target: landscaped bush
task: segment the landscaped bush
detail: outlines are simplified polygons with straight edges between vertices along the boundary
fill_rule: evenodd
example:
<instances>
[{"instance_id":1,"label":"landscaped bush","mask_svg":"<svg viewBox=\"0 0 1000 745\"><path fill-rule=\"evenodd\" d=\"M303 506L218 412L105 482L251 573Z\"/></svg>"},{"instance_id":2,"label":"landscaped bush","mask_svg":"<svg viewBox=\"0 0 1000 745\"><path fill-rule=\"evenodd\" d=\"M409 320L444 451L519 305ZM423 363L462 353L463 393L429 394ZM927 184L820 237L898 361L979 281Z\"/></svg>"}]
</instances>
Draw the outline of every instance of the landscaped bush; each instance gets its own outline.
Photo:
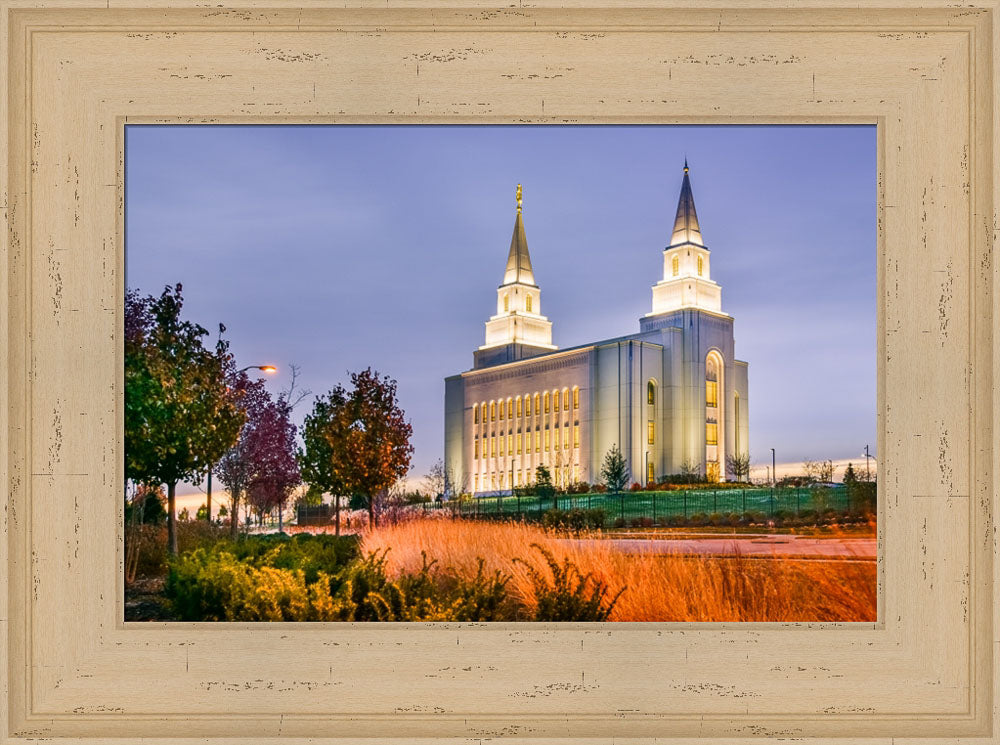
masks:
<instances>
[{"instance_id":1,"label":"landscaped bush","mask_svg":"<svg viewBox=\"0 0 1000 745\"><path fill-rule=\"evenodd\" d=\"M511 576L499 570L487 571L481 558L475 575L440 567L423 552L420 569L390 574L387 567L387 550L371 552L361 558L354 537L314 536L301 535L294 538L262 536L195 549L172 561L165 589L179 620L201 621L400 621L607 620L620 593L612 597L607 585L580 571L568 559L559 564L544 548L532 545L544 558L540 567L528 560L516 559L529 572L536 596L526 600L507 592Z\"/></svg>"},{"instance_id":2,"label":"landscaped bush","mask_svg":"<svg viewBox=\"0 0 1000 745\"><path fill-rule=\"evenodd\" d=\"M534 542L530 545L541 554L552 578L534 565L522 559L515 558L514 562L525 566L531 578L537 602L533 621L608 621L617 601L626 588L622 588L612 597L607 584L595 579L591 573L584 574L567 557L560 564L549 550Z\"/></svg>"},{"instance_id":3,"label":"landscaped bush","mask_svg":"<svg viewBox=\"0 0 1000 745\"><path fill-rule=\"evenodd\" d=\"M606 520L606 513L604 509L592 509L572 508L568 510L556 509L547 510L542 516L542 524L546 527L571 530L577 533L587 530L599 530L603 528Z\"/></svg>"}]
</instances>

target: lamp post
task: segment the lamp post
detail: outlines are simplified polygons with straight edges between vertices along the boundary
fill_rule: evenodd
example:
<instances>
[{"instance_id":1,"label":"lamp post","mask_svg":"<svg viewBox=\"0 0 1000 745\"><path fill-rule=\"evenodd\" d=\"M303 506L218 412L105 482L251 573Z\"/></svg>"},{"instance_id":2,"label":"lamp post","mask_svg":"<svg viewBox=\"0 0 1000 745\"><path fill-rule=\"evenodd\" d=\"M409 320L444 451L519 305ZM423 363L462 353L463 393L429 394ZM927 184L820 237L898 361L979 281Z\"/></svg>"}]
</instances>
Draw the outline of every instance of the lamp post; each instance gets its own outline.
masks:
<instances>
[{"instance_id":1,"label":"lamp post","mask_svg":"<svg viewBox=\"0 0 1000 745\"><path fill-rule=\"evenodd\" d=\"M212 519L211 515L212 479L212 472L214 464L208 470L206 490L206 520L211 524ZM238 370L235 374L237 375L251 369L256 369L269 374L273 374L277 372L277 367L270 365L251 365Z\"/></svg>"},{"instance_id":2,"label":"lamp post","mask_svg":"<svg viewBox=\"0 0 1000 745\"><path fill-rule=\"evenodd\" d=\"M874 457L870 453L868 444L865 444L864 454L866 458L866 478L869 483L871 481L870 470L870 459Z\"/></svg>"},{"instance_id":3,"label":"lamp post","mask_svg":"<svg viewBox=\"0 0 1000 745\"><path fill-rule=\"evenodd\" d=\"M775 452L775 448L770 448L772 455L772 486L776 486L776 475Z\"/></svg>"}]
</instances>

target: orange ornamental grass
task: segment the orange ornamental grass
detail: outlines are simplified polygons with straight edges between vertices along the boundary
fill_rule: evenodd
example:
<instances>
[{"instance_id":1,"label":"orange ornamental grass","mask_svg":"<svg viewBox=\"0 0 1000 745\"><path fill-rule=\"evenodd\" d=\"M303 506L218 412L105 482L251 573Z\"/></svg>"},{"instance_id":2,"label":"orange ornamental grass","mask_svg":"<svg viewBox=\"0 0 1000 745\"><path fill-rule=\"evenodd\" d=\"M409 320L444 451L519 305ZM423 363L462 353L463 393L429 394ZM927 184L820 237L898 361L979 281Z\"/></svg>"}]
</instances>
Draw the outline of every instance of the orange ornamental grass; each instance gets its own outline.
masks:
<instances>
[{"instance_id":1,"label":"orange ornamental grass","mask_svg":"<svg viewBox=\"0 0 1000 745\"><path fill-rule=\"evenodd\" d=\"M363 536L363 552L388 550L389 573L420 570L423 550L443 568L468 577L475 576L480 556L489 571L498 570L513 577L507 589L530 609L535 605L533 586L527 567L513 559L520 557L548 574L543 557L530 545L535 542L549 550L560 563L567 558L583 572L609 585L612 597L622 586L626 588L614 607L611 621L876 621L876 562L860 561L730 558L652 554L627 554L615 549L614 543L604 540L572 540L534 525L438 519L423 519L382 527Z\"/></svg>"}]
</instances>

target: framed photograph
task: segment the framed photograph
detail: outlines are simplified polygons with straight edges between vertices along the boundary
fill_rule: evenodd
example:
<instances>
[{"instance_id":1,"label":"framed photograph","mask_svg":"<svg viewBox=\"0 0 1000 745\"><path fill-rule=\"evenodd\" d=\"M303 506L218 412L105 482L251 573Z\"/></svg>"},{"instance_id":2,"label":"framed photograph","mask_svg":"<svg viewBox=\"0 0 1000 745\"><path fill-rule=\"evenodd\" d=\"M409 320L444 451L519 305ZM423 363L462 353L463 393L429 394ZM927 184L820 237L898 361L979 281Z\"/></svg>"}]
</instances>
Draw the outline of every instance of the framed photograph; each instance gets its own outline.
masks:
<instances>
[{"instance_id":1,"label":"framed photograph","mask_svg":"<svg viewBox=\"0 0 1000 745\"><path fill-rule=\"evenodd\" d=\"M995 296L996 4L692 6L670 1L637 7L406 3L366 7L0 1L5 54L3 406L6 497L0 546L1 741L124 741L643 742L672 739L993 742L996 729L996 501Z\"/></svg>"}]
</instances>

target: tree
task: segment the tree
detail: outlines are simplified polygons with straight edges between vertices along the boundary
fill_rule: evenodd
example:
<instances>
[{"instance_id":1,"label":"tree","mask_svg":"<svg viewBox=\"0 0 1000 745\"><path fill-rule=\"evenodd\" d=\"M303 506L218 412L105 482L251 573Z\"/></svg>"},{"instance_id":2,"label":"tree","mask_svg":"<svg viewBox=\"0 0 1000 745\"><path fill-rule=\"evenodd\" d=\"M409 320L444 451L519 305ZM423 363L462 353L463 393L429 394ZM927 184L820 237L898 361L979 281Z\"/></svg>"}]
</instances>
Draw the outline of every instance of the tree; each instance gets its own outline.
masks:
<instances>
[{"instance_id":1,"label":"tree","mask_svg":"<svg viewBox=\"0 0 1000 745\"><path fill-rule=\"evenodd\" d=\"M549 469L544 465L540 465L536 467L535 487L535 493L539 499L555 498L556 492Z\"/></svg>"},{"instance_id":2,"label":"tree","mask_svg":"<svg viewBox=\"0 0 1000 745\"><path fill-rule=\"evenodd\" d=\"M201 339L208 334L202 326L181 319L182 286L165 287L159 298L142 298L134 291L126 292L125 327L125 478L144 484L167 484L168 549L177 554L175 495L177 483L204 473L236 440L244 418L237 400L226 384L226 374L233 364L227 343L222 339L223 325L214 352L205 348Z\"/></svg>"},{"instance_id":3,"label":"tree","mask_svg":"<svg viewBox=\"0 0 1000 745\"><path fill-rule=\"evenodd\" d=\"M690 460L685 460L681 465L681 471L680 472L684 480L684 483L695 483L701 480L701 465Z\"/></svg>"},{"instance_id":4,"label":"tree","mask_svg":"<svg viewBox=\"0 0 1000 745\"><path fill-rule=\"evenodd\" d=\"M296 426L290 421L291 407L283 395L276 401L266 401L245 436L250 472L247 488L248 499L260 514L266 514L277 508L279 512L279 532L282 528L282 510L293 488L301 482L300 472L295 455Z\"/></svg>"},{"instance_id":5,"label":"tree","mask_svg":"<svg viewBox=\"0 0 1000 745\"><path fill-rule=\"evenodd\" d=\"M412 429L397 401L397 382L369 368L361 372L351 374L351 391L338 384L324 399L328 409L317 422L319 433L329 443L329 478L349 493L360 496L368 508L370 526L376 526L376 501L409 471L413 450L410 440ZM323 462L321 470L327 470L327 462ZM303 436L310 434L307 426Z\"/></svg>"},{"instance_id":6,"label":"tree","mask_svg":"<svg viewBox=\"0 0 1000 745\"><path fill-rule=\"evenodd\" d=\"M808 481L826 483L831 481L833 476L833 466L832 461L828 460L824 461L817 461L805 460L803 466Z\"/></svg>"},{"instance_id":7,"label":"tree","mask_svg":"<svg viewBox=\"0 0 1000 745\"><path fill-rule=\"evenodd\" d=\"M424 479L424 485L433 500L443 496L448 485L449 481L442 459L438 459L432 466L430 470Z\"/></svg>"},{"instance_id":8,"label":"tree","mask_svg":"<svg viewBox=\"0 0 1000 745\"><path fill-rule=\"evenodd\" d=\"M731 473L738 482L744 482L748 480L750 471L750 458L749 453L741 453L743 454L728 455L726 459L727 470Z\"/></svg>"},{"instance_id":9,"label":"tree","mask_svg":"<svg viewBox=\"0 0 1000 745\"><path fill-rule=\"evenodd\" d=\"M624 490L628 485L630 476L626 461L617 445L613 445L606 454L601 469L601 476L609 492L618 493Z\"/></svg>"},{"instance_id":10,"label":"tree","mask_svg":"<svg viewBox=\"0 0 1000 745\"><path fill-rule=\"evenodd\" d=\"M305 416L302 433L303 447L298 450L297 457L302 479L313 489L333 495L335 510L335 533L340 535L340 498L346 491L344 482L334 470L334 457L333 448L326 432L333 427L347 405L346 391L339 385L326 396L318 396L315 401L312 412Z\"/></svg>"},{"instance_id":11,"label":"tree","mask_svg":"<svg viewBox=\"0 0 1000 745\"><path fill-rule=\"evenodd\" d=\"M213 470L228 490L230 502L228 512L230 519L230 534L233 539L237 538L239 526L239 505L246 496L254 472L253 453L248 436L270 401L270 397L262 380L252 380L244 371L230 375L231 390L237 395L244 419L237 441L220 457Z\"/></svg>"},{"instance_id":12,"label":"tree","mask_svg":"<svg viewBox=\"0 0 1000 745\"><path fill-rule=\"evenodd\" d=\"M853 468L853 464L849 462L844 474L843 479L843 483L848 486L855 484L858 480L856 473Z\"/></svg>"}]
</instances>

